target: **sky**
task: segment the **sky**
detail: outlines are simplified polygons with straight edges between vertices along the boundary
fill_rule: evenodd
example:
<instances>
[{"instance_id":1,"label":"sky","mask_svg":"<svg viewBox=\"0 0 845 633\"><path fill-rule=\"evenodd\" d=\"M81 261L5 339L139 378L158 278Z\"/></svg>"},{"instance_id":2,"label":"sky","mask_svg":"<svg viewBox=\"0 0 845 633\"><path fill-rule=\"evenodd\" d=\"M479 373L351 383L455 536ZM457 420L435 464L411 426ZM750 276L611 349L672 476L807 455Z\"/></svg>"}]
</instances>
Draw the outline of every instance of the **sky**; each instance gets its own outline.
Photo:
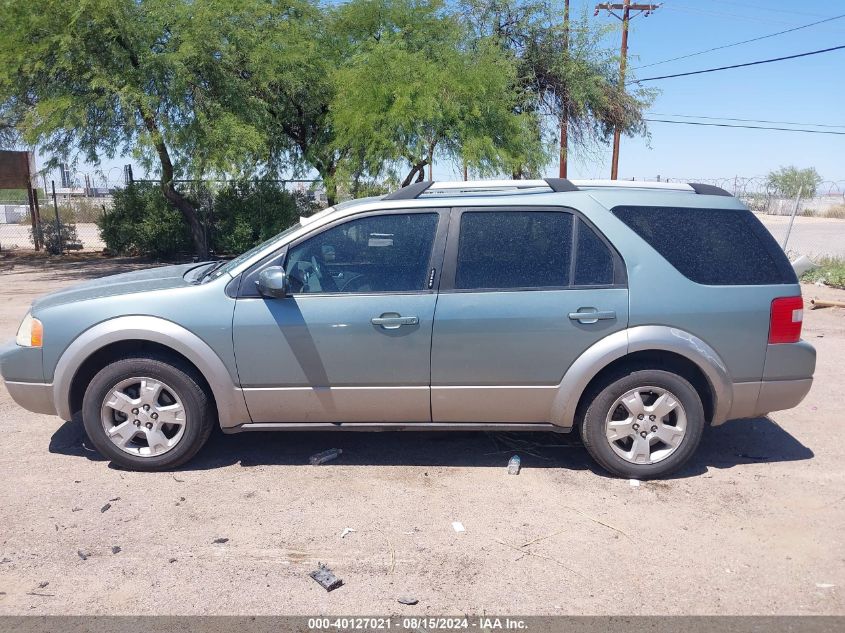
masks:
<instances>
[{"instance_id":1,"label":"sky","mask_svg":"<svg viewBox=\"0 0 845 633\"><path fill-rule=\"evenodd\" d=\"M845 0L736 0L667 0L649 16L632 19L629 37L629 78L645 78L786 56L845 44L845 18L755 42L644 68L647 64L781 31L845 13ZM621 178L702 180L706 179L761 176L781 166L815 167L825 181L840 181L839 188L845 190L845 135L835 135L654 123L649 123L649 137L622 138L619 174ZM844 126L828 129L845 133L845 49L818 55L750 67L646 83L660 91L647 117L678 120L675 115L737 118ZM611 147L602 147L586 153L573 152L568 175L572 178L609 178ZM118 159L97 166L78 164L79 172L91 174L97 184L103 183L99 171L105 172L111 185L122 183L121 165L132 160ZM587 8L591 19L601 23L619 24L605 12L592 18L594 2L571 0L574 15ZM460 179L457 168L445 162L435 164L434 179ZM608 46L618 47L621 34L618 30L608 36ZM557 176L557 165L550 165L545 176ZM143 177L145 172L135 165L135 178Z\"/></svg>"}]
</instances>

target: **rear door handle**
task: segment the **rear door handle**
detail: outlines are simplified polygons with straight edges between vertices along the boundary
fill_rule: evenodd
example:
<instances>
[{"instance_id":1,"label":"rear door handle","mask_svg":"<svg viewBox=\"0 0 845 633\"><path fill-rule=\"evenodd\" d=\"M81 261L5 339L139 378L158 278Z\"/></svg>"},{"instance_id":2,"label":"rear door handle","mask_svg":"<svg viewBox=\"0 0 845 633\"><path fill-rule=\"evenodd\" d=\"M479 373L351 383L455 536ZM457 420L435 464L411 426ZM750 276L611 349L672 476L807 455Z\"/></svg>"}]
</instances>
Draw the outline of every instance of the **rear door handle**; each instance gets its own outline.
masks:
<instances>
[{"instance_id":1,"label":"rear door handle","mask_svg":"<svg viewBox=\"0 0 845 633\"><path fill-rule=\"evenodd\" d=\"M397 329L402 326L411 326L419 324L419 318L416 316L401 316L397 313L385 313L377 317L371 318L371 323L376 326L379 326L385 329Z\"/></svg>"},{"instance_id":2,"label":"rear door handle","mask_svg":"<svg viewBox=\"0 0 845 633\"><path fill-rule=\"evenodd\" d=\"M600 311L593 308L580 308L575 312L570 312L568 315L569 319L585 324L593 324L601 320L612 320L616 319L616 311Z\"/></svg>"}]
</instances>

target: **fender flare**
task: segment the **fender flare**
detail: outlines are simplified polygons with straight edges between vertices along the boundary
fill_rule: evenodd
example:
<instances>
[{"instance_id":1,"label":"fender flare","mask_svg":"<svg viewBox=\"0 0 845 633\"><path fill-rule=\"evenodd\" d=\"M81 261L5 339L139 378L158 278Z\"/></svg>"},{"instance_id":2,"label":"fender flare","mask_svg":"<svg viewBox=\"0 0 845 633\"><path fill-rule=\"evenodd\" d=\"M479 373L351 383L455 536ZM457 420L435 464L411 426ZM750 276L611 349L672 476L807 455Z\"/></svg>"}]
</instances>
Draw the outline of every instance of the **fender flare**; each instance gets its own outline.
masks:
<instances>
[{"instance_id":1,"label":"fender flare","mask_svg":"<svg viewBox=\"0 0 845 633\"><path fill-rule=\"evenodd\" d=\"M715 350L701 339L686 331L661 325L647 325L634 327L616 332L599 341L582 353L566 372L559 386L552 404L551 419L554 424L569 429L575 424L576 410L581 397L588 385L598 373L614 361L634 352L655 350L675 353L693 362L702 372L707 379L714 397L713 425L720 424L727 419L733 400L733 382L724 362Z\"/></svg>"},{"instance_id":2,"label":"fender flare","mask_svg":"<svg viewBox=\"0 0 845 633\"><path fill-rule=\"evenodd\" d=\"M58 415L67 420L71 418L70 403L70 390L72 382L80 366L94 353L112 343L134 340L149 341L166 346L181 354L196 366L209 384L216 402L220 425L224 427L251 421L242 393L235 385L224 363L208 344L187 329L169 320L150 316L123 316L101 322L84 331L63 351L54 370L53 389L54 404Z\"/></svg>"}]
</instances>

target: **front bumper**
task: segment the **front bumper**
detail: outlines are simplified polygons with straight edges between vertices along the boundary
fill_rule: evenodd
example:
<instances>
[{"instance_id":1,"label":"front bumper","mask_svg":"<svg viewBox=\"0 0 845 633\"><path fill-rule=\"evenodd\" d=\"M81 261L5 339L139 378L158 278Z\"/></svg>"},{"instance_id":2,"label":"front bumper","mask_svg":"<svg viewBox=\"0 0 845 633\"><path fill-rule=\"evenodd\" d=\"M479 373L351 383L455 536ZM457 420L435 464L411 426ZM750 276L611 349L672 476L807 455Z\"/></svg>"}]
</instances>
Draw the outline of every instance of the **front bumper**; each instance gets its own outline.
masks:
<instances>
[{"instance_id":1,"label":"front bumper","mask_svg":"<svg viewBox=\"0 0 845 633\"><path fill-rule=\"evenodd\" d=\"M32 412L56 415L56 411L54 403L52 385L45 382L42 365L42 348L21 347L11 341L0 347L0 377L5 381L6 387L14 401L24 408Z\"/></svg>"},{"instance_id":2,"label":"front bumper","mask_svg":"<svg viewBox=\"0 0 845 633\"><path fill-rule=\"evenodd\" d=\"M53 395L52 384L6 381L5 384L8 391L14 401L20 406L32 412L43 414L53 415L57 415L53 400Z\"/></svg>"}]
</instances>

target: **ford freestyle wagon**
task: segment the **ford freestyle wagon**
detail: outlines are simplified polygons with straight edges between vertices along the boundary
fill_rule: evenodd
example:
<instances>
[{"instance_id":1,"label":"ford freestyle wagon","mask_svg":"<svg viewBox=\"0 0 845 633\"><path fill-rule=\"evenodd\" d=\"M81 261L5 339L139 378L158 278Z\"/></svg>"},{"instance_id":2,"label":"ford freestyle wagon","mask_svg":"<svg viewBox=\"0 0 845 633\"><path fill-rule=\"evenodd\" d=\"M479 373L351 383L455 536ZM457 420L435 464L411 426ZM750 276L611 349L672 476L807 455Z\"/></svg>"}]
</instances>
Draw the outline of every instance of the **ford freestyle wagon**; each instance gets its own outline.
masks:
<instances>
[{"instance_id":1,"label":"ford freestyle wagon","mask_svg":"<svg viewBox=\"0 0 845 633\"><path fill-rule=\"evenodd\" d=\"M419 182L385 196L340 204L314 215L233 260L163 267L118 275L68 288L35 300L15 339L0 352L0 371L13 398L24 408L69 420L79 413L91 443L112 462L137 471L175 468L195 456L218 422L225 432L283 430L473 430L579 431L586 449L601 466L615 475L638 478L660 477L680 467L694 452L707 426L796 406L811 389L815 350L801 339L802 299L796 275L773 238L742 203L724 191L708 185L550 179L537 181Z\"/></svg>"}]
</instances>

